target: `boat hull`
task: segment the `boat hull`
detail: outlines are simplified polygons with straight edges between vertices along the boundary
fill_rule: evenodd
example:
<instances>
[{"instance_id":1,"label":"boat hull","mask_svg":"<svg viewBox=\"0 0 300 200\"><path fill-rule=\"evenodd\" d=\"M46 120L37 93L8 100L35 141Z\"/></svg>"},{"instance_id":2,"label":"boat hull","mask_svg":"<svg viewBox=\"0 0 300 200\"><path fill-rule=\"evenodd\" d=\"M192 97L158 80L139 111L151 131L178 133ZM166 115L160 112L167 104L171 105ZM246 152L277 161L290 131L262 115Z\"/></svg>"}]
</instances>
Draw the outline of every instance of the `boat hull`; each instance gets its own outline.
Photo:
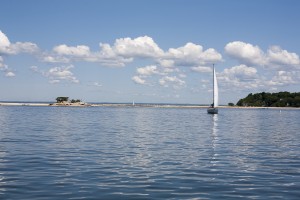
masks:
<instances>
[{"instance_id":1,"label":"boat hull","mask_svg":"<svg viewBox=\"0 0 300 200\"><path fill-rule=\"evenodd\" d=\"M218 108L208 108L207 111L208 114L218 114Z\"/></svg>"}]
</instances>

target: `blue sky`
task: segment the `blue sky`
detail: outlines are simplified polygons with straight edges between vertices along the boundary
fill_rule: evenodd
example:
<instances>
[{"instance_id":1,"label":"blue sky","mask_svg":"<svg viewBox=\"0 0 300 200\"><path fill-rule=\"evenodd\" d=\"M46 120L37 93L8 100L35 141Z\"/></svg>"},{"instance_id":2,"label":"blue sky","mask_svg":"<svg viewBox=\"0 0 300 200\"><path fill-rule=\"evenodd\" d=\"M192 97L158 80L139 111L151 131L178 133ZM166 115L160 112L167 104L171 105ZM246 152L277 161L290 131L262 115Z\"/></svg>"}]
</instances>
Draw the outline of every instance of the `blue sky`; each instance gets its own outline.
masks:
<instances>
[{"instance_id":1,"label":"blue sky","mask_svg":"<svg viewBox=\"0 0 300 200\"><path fill-rule=\"evenodd\" d=\"M2 0L0 6L0 100L37 101L53 101L58 96L65 96L90 102L124 102L163 103L186 103L207 104L211 103L212 95L211 66L215 64L219 83L220 103L236 102L250 93L261 92L277 92L282 91L299 92L300 80L300 23L300 2L296 0L255 0L251 1L235 0L222 1L212 0L118 0L101 1L91 0L76 0L28 1Z\"/></svg>"}]
</instances>

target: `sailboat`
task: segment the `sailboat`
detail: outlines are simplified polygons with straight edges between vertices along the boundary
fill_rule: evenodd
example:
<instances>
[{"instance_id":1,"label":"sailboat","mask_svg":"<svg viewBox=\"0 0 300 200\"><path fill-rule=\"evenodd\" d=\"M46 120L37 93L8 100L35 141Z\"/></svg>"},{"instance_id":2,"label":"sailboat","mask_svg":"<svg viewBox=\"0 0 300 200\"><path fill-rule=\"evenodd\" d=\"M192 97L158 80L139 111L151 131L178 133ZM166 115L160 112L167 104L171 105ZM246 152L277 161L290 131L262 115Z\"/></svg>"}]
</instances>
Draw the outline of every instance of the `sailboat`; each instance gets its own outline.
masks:
<instances>
[{"instance_id":1,"label":"sailboat","mask_svg":"<svg viewBox=\"0 0 300 200\"><path fill-rule=\"evenodd\" d=\"M218 114L218 87L216 75L215 70L215 68L213 64L213 103L207 110L208 114Z\"/></svg>"}]
</instances>

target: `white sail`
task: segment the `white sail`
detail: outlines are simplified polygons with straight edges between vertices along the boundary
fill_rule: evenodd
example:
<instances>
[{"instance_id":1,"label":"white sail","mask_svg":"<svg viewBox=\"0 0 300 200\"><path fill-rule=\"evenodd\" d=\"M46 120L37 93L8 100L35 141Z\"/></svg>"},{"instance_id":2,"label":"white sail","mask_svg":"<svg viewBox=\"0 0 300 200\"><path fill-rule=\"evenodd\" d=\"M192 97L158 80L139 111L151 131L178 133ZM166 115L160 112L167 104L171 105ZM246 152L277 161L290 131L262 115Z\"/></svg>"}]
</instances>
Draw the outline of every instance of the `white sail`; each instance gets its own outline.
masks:
<instances>
[{"instance_id":1,"label":"white sail","mask_svg":"<svg viewBox=\"0 0 300 200\"><path fill-rule=\"evenodd\" d=\"M218 114L218 87L217 80L216 76L215 67L213 67L213 102L212 106L207 109L207 112L210 114Z\"/></svg>"},{"instance_id":2,"label":"white sail","mask_svg":"<svg viewBox=\"0 0 300 200\"><path fill-rule=\"evenodd\" d=\"M215 70L215 68L213 68L213 101L214 107L218 107L218 87L216 75Z\"/></svg>"}]
</instances>

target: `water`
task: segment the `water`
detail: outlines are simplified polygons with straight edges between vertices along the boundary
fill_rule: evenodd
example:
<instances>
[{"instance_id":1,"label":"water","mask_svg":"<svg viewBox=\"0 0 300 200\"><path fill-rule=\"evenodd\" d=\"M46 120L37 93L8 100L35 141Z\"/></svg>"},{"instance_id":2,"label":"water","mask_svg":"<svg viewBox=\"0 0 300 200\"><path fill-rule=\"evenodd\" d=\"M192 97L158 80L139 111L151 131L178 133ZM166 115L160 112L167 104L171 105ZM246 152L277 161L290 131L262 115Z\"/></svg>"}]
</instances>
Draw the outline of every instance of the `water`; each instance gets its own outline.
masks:
<instances>
[{"instance_id":1,"label":"water","mask_svg":"<svg viewBox=\"0 0 300 200\"><path fill-rule=\"evenodd\" d=\"M207 115L206 109L99 107L76 108L66 107L2 107L0 109L0 199L167 199L299 199L300 195L300 110L292 110L248 109L219 109L219 115Z\"/></svg>"}]
</instances>

